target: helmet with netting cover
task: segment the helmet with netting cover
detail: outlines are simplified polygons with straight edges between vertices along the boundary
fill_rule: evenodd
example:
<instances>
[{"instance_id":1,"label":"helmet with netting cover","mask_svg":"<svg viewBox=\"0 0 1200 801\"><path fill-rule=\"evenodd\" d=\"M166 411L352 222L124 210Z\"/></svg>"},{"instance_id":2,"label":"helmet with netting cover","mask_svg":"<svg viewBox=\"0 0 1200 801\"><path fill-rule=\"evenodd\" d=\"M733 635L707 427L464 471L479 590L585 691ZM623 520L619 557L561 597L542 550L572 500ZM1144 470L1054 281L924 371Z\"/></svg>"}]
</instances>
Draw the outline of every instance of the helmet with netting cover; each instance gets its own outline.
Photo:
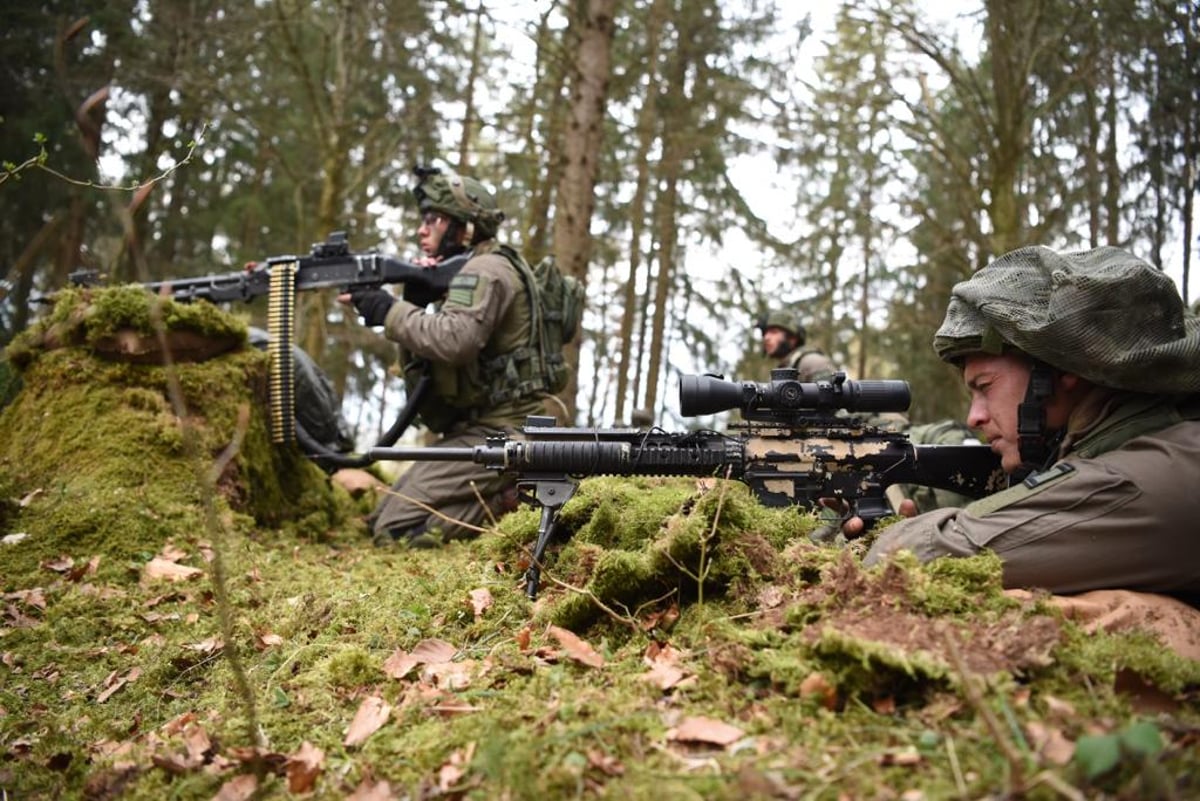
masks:
<instances>
[{"instance_id":1,"label":"helmet with netting cover","mask_svg":"<svg viewBox=\"0 0 1200 801\"><path fill-rule=\"evenodd\" d=\"M783 330L796 337L800 346L806 343L806 330L797 315L785 309L776 309L760 317L757 322L757 328L765 332L767 328L775 327Z\"/></svg>"},{"instance_id":2,"label":"helmet with netting cover","mask_svg":"<svg viewBox=\"0 0 1200 801\"><path fill-rule=\"evenodd\" d=\"M967 355L1017 349L1042 362L1105 387L1133 391L1175 394L1200 392L1200 318L1187 312L1172 280L1160 270L1120 248L1108 247L1073 253L1060 253L1045 247L1025 247L1003 255L954 287L943 324L934 336L934 348L943 361L958 362Z\"/></svg>"},{"instance_id":3,"label":"helmet with netting cover","mask_svg":"<svg viewBox=\"0 0 1200 801\"><path fill-rule=\"evenodd\" d=\"M418 181L412 191L421 212L435 211L474 226L475 240L495 238L500 223L506 218L499 208L493 193L478 180L434 167L416 167L413 172L418 176Z\"/></svg>"}]
</instances>

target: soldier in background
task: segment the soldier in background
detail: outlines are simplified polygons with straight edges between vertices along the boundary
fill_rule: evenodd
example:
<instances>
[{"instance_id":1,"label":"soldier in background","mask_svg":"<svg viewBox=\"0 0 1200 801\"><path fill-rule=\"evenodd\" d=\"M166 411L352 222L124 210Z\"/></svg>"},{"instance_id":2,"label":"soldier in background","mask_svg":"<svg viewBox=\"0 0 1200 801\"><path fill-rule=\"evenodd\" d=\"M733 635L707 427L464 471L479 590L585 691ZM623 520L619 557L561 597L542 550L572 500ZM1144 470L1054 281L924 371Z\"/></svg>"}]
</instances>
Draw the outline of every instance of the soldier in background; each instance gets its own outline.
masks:
<instances>
[{"instance_id":1,"label":"soldier in background","mask_svg":"<svg viewBox=\"0 0 1200 801\"><path fill-rule=\"evenodd\" d=\"M778 360L777 367L793 368L797 370L797 380L804 382L831 379L835 370L833 362L819 349L804 349L806 332L796 313L783 309L776 309L761 317L756 324L761 333L763 353L769 358Z\"/></svg>"},{"instance_id":2,"label":"soldier in background","mask_svg":"<svg viewBox=\"0 0 1200 801\"><path fill-rule=\"evenodd\" d=\"M784 309L776 309L761 317L756 327L761 331L763 351L768 358L779 359L777 366L797 369L797 381L810 382L831 379L835 370L834 364L821 350L805 349L806 331L796 314ZM872 425L907 434L914 444L941 445L981 444L970 428L960 421L951 419L929 423L913 425L906 415L898 413L867 416L867 422ZM906 497L922 512L949 506L961 506L970 501L966 496L946 490L912 485L896 485L896 503Z\"/></svg>"}]
</instances>

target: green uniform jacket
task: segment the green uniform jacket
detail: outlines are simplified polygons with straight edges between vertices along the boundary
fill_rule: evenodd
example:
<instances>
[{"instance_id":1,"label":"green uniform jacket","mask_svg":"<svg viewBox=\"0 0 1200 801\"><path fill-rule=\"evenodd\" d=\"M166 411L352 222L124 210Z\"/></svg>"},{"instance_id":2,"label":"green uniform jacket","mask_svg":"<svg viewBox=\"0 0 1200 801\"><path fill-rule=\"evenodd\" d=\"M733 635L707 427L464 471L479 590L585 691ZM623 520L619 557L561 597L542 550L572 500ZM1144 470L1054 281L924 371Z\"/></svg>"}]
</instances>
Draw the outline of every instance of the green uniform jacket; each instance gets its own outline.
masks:
<instances>
[{"instance_id":1,"label":"green uniform jacket","mask_svg":"<svg viewBox=\"0 0 1200 801\"><path fill-rule=\"evenodd\" d=\"M798 348L779 363L778 367L789 367L797 370L797 380L808 383L820 380L827 380L831 379L835 371L832 361L819 350L805 350Z\"/></svg>"},{"instance_id":2,"label":"green uniform jacket","mask_svg":"<svg viewBox=\"0 0 1200 801\"><path fill-rule=\"evenodd\" d=\"M399 344L404 353L431 361L434 395L421 406L422 421L442 435L433 447L470 447L483 444L488 436L503 430L513 435L529 415L543 412L543 400L537 396L516 397L494 403L486 398L489 387L487 364L504 362L503 355L529 343L531 316L523 281L507 258L495 252L493 243L482 243L453 280L445 300L434 313L402 300L395 301L384 323L385 336ZM373 534L404 538L437 531L446 539L473 536L477 526L502 513L505 476L472 462L414 462L381 499L370 519Z\"/></svg>"},{"instance_id":3,"label":"green uniform jacket","mask_svg":"<svg viewBox=\"0 0 1200 801\"><path fill-rule=\"evenodd\" d=\"M1173 594L1194 604L1200 601L1200 425L1200 399L1174 399L1097 390L1071 418L1058 463L1001 492L960 509L942 509L896 523L882 533L865 558L868 565L898 549L910 549L924 562L942 556L970 556L989 548L1003 559L1005 587L1040 588L1056 593L1075 593L1098 589L1125 589Z\"/></svg>"},{"instance_id":4,"label":"green uniform jacket","mask_svg":"<svg viewBox=\"0 0 1200 801\"><path fill-rule=\"evenodd\" d=\"M406 353L430 360L434 367L436 403L454 407L459 421L449 430L461 430L469 425L510 430L524 424L527 415L541 413L544 405L539 397L517 398L497 403L463 401L469 391L464 377L482 363L527 344L530 337L531 320L527 304L527 295L521 279L507 258L493 251L489 243L481 243L452 282L447 299L435 313L426 313L425 308L398 299L387 316L384 326L385 336L398 343Z\"/></svg>"}]
</instances>

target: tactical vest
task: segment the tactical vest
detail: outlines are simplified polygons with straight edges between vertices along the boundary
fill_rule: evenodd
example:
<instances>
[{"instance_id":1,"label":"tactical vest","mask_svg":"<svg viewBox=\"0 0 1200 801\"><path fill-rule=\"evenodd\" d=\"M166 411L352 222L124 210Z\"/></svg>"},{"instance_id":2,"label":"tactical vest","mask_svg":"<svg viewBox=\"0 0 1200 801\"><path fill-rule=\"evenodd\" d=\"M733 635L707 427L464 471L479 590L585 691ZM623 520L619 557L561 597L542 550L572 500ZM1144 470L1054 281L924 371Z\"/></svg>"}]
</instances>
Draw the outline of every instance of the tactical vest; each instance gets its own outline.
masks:
<instances>
[{"instance_id":1,"label":"tactical vest","mask_svg":"<svg viewBox=\"0 0 1200 801\"><path fill-rule=\"evenodd\" d=\"M521 297L514 299L497 324L476 360L464 365L435 362L429 366L432 378L432 394L422 405L420 414L423 424L432 431L443 434L458 423L503 413L505 407L547 391L540 368L536 338L535 312L529 288L533 279L528 266L512 248L502 245L485 243L477 248L472 258L493 254L504 257L520 279ZM478 275L460 275L453 278L444 304L471 306L477 299ZM411 389L413 376L406 374Z\"/></svg>"}]
</instances>

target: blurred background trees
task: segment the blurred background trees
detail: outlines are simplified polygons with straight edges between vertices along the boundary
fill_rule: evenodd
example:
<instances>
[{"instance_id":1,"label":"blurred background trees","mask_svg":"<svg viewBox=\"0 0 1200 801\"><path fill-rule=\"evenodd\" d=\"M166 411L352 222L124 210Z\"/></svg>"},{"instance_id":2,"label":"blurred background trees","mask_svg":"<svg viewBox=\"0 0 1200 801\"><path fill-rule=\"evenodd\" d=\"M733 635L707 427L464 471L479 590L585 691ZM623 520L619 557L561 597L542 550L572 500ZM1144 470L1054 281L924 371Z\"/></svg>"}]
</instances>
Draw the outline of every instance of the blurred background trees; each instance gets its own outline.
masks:
<instances>
[{"instance_id":1,"label":"blurred background trees","mask_svg":"<svg viewBox=\"0 0 1200 801\"><path fill-rule=\"evenodd\" d=\"M580 423L612 424L645 407L662 423L677 424L671 392L678 373L711 371L742 379L766 379L753 325L756 314L776 305L794 306L809 325L809 340L857 377L906 378L913 384L915 420L961 415L963 396L954 373L934 359L929 345L952 285L1006 249L1033 242L1062 248L1122 245L1172 273L1186 297L1190 288L1200 140L1200 20L1193 3L1169 0L984 0L938 18L916 0L848 0L812 21L789 5L749 0L574 0L520 4L507 0L264 0L254 4L201 0L112 1L87 18L62 0L34 0L1 11L0 172L0 344L28 322L31 297L63 285L70 269L93 266L122 281L229 271L272 254L303 252L334 229L347 230L353 247L412 254L415 216L408 193L412 166L441 160L496 187L509 220L503 234L534 260L548 253L588 283L589 308L578 352L578 382L567 396ZM304 297L302 343L334 376L368 442L399 402L387 369L394 352L377 334L344 317L329 296Z\"/></svg>"}]
</instances>

